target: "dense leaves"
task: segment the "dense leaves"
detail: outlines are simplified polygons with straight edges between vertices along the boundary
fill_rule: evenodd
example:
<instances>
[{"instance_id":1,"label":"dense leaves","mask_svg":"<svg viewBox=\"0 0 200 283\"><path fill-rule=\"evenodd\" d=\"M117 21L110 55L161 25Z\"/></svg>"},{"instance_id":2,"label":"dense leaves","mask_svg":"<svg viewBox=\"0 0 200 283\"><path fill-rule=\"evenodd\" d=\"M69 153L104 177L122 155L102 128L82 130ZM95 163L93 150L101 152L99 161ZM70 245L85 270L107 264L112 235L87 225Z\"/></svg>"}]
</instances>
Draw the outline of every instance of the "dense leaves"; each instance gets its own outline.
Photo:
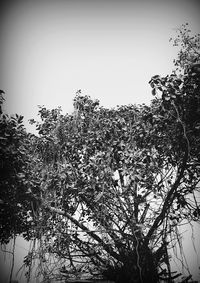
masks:
<instances>
[{"instance_id":1,"label":"dense leaves","mask_svg":"<svg viewBox=\"0 0 200 283\"><path fill-rule=\"evenodd\" d=\"M0 211L0 236L1 243L7 243L15 235L23 233L27 238L32 224L31 217L32 207L35 203L35 198L33 199L30 193L35 186L34 181L34 177L30 182L29 179L31 176L31 167L32 159L30 147L31 145L31 135L27 134L22 123L23 121L23 117L16 114L15 116L9 116L3 113L2 108L0 109L0 159L1 160L0 167ZM3 99L2 93L1 91L0 106L2 107Z\"/></svg>"}]
</instances>

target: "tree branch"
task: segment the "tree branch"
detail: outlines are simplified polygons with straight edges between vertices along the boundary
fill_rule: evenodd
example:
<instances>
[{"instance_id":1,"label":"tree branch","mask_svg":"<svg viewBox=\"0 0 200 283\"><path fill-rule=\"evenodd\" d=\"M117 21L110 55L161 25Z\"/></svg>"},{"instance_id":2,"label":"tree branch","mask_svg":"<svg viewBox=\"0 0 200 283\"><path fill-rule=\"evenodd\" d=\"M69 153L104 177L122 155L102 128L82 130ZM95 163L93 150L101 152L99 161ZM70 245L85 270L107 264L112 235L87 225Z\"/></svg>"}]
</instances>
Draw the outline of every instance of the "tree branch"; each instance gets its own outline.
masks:
<instances>
[{"instance_id":1,"label":"tree branch","mask_svg":"<svg viewBox=\"0 0 200 283\"><path fill-rule=\"evenodd\" d=\"M85 232L91 237L99 243L105 251L119 261L121 261L121 259L120 255L116 253L113 249L111 245L107 244L96 234L94 232L89 230L86 226L78 221L68 213L65 211L60 210L50 206L45 206L44 204L44 207L53 213L58 213L56 214L62 215L65 217L66 217Z\"/></svg>"},{"instance_id":2,"label":"tree branch","mask_svg":"<svg viewBox=\"0 0 200 283\"><path fill-rule=\"evenodd\" d=\"M154 232L162 223L164 219L165 215L170 207L174 199L174 194L180 184L182 178L185 170L188 156L189 152L188 147L186 147L185 155L184 155L182 164L180 168L180 172L177 178L167 196L165 200L160 214L158 215L146 236L144 241L145 245L148 245L150 239Z\"/></svg>"}]
</instances>

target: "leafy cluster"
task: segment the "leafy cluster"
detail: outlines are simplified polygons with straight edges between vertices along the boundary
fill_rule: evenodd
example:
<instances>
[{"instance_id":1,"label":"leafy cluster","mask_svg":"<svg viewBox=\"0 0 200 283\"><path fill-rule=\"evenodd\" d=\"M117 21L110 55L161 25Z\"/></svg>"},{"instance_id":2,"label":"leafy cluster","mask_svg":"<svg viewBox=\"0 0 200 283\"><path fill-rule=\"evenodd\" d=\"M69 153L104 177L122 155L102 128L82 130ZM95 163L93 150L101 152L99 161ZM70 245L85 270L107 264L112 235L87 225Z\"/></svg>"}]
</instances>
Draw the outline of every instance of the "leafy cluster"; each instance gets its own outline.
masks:
<instances>
[{"instance_id":1,"label":"leafy cluster","mask_svg":"<svg viewBox=\"0 0 200 283\"><path fill-rule=\"evenodd\" d=\"M177 29L177 35L174 40L172 37L169 41L173 41L173 46L180 48L179 49L176 60L175 58L174 60L174 64L177 70L181 71L188 70L188 66L190 68L191 64L198 62L199 62L200 56L200 34L193 34L191 30L188 27L188 23L184 24L183 23L181 27Z\"/></svg>"},{"instance_id":2,"label":"leafy cluster","mask_svg":"<svg viewBox=\"0 0 200 283\"><path fill-rule=\"evenodd\" d=\"M31 134L27 134L23 124L23 116L18 115L12 116L3 113L2 109L3 97L4 92L1 90L0 105L0 161L0 189L0 235L1 235L0 239L1 243L8 243L13 236L24 233L23 234L25 238L29 239L33 224L32 217L33 208L36 206L36 200L39 193L39 187L40 185L35 175L33 176L32 168L34 161L34 155L32 150L32 146L34 139Z\"/></svg>"}]
</instances>

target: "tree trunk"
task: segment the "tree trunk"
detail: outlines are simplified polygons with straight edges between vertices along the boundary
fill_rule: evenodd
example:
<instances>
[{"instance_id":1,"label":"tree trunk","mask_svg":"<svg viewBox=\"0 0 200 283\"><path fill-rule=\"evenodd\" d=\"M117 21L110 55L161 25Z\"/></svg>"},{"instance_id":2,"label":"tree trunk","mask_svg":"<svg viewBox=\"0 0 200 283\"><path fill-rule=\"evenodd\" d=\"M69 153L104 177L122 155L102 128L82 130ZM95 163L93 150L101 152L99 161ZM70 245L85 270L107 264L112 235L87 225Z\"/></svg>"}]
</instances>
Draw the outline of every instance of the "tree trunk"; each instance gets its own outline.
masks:
<instances>
[{"instance_id":1,"label":"tree trunk","mask_svg":"<svg viewBox=\"0 0 200 283\"><path fill-rule=\"evenodd\" d=\"M139 252L133 251L129 255L125 256L124 257L122 261L123 263L119 266L109 266L105 272L104 271L104 276L109 280L113 281L116 283L154 283L159 282L157 265L153 256L152 253L148 247L144 248L141 247L138 251Z\"/></svg>"}]
</instances>

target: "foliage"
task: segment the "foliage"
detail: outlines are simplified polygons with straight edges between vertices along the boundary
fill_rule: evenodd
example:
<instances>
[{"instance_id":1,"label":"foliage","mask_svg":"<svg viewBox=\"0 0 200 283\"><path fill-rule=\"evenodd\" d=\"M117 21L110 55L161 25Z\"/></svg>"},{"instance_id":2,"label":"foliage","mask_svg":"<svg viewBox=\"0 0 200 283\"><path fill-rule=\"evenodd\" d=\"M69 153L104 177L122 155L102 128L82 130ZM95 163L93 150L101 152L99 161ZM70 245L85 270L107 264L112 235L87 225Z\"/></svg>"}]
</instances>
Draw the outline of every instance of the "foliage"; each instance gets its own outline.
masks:
<instances>
[{"instance_id":1,"label":"foliage","mask_svg":"<svg viewBox=\"0 0 200 283\"><path fill-rule=\"evenodd\" d=\"M181 70L186 70L194 63L199 62L200 50L200 34L192 34L192 32L188 27L188 23L186 23L181 26L181 27L177 29L177 35L174 40L172 37L169 41L173 41L173 46L180 48L176 59L174 59L174 64L176 68L176 70L183 71Z\"/></svg>"},{"instance_id":2,"label":"foliage","mask_svg":"<svg viewBox=\"0 0 200 283\"><path fill-rule=\"evenodd\" d=\"M199 219L199 211L194 193L199 181L199 150L198 145L199 133L198 129L200 121L198 115L191 125L188 109L196 90L196 86L191 97L181 89L177 99L183 98L179 104L174 97L168 99L167 92L172 93L172 86L177 92L177 78L173 75L166 78L153 77L150 83L153 88L166 88L163 96L152 101L151 106L139 105L120 106L116 109L107 109L99 106L99 102L78 93L74 100L75 112L71 115L62 116L58 110L53 110L49 113L44 107L41 112L43 122L37 126L41 134L36 145L38 155L45 173L42 180L42 199L45 227L41 223L42 231L46 241L42 248L55 255L59 258L69 259L61 271L71 270L73 275L77 269L83 269L91 273L99 272L109 279L122 283L125 277L127 282L157 282L159 277L158 268L161 272L160 277L167 278L171 276L167 248L170 248L176 237L178 241L177 225L182 223L186 218L190 221ZM48 132L43 130L48 128L49 120L52 127ZM187 76L189 83L195 78ZM76 265L76 261L81 262L81 267ZM187 87L184 80L182 86Z\"/></svg>"},{"instance_id":3,"label":"foliage","mask_svg":"<svg viewBox=\"0 0 200 283\"><path fill-rule=\"evenodd\" d=\"M32 225L31 216L32 209L31 202L33 206L36 200L32 196L32 192L34 189L34 178L29 182L27 176L31 177L31 160L32 156L30 155L31 135L28 135L25 130L23 124L23 116L17 115L11 117L3 113L2 104L4 99L3 96L4 92L1 90L0 97L0 161L1 159L0 168L0 188L1 186L0 195L0 236L1 243L8 243L11 238L15 235L23 233L27 238Z\"/></svg>"},{"instance_id":4,"label":"foliage","mask_svg":"<svg viewBox=\"0 0 200 283\"><path fill-rule=\"evenodd\" d=\"M2 149L5 168L12 166L7 172L16 172L3 180L5 189L10 194L1 198L7 205L15 192L14 200L24 215L14 212L13 215L26 222L24 227L20 222L17 232L26 232L26 238L38 239L38 245L34 247L25 259L25 264L30 267L34 258L39 259L41 272L46 280L61 272L66 279L86 275L96 277L100 276L118 282L157 282L161 279L171 283L179 275L171 272L168 252L179 240L178 227L186 222L199 221L200 211L198 201L198 191L200 163L200 100L199 96L200 76L198 69L198 57L196 53L200 37L191 38L187 30L181 30L181 37L175 40L175 44L183 44L174 65L185 69L179 75L175 72L165 77L154 76L150 81L154 98L150 106L142 105L126 105L110 109L100 106L99 101L83 95L78 91L74 99L74 113L63 115L60 108L49 110L43 106L39 108L40 122L30 121L37 126L38 136L28 136L22 128L18 129L19 117L15 120L5 117L2 143L7 143L9 128L12 134L12 148ZM3 237L8 239L13 232L10 225L10 234ZM52 257L54 263L51 273L49 269L52 264ZM10 164L7 160L14 160Z\"/></svg>"}]
</instances>

